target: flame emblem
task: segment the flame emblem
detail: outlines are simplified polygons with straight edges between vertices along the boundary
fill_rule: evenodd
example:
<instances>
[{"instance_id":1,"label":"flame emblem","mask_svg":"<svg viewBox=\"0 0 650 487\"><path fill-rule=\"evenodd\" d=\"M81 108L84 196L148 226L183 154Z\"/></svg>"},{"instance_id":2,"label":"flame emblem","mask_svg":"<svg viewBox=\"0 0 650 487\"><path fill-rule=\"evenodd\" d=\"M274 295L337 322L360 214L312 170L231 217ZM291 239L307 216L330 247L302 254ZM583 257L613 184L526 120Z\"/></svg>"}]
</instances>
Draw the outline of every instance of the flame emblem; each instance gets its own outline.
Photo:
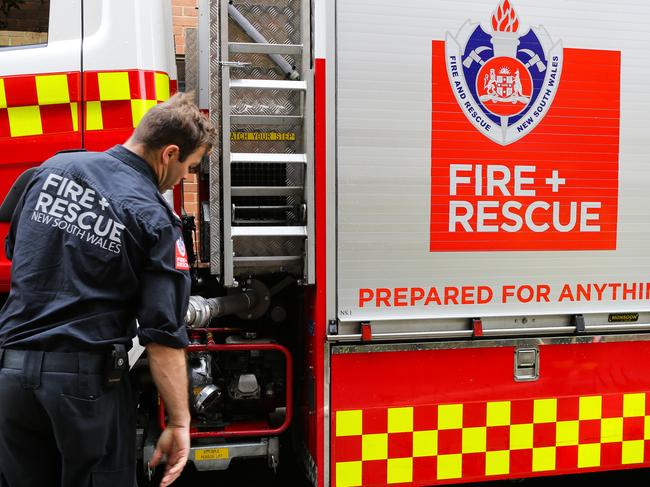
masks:
<instances>
[{"instance_id":1,"label":"flame emblem","mask_svg":"<svg viewBox=\"0 0 650 487\"><path fill-rule=\"evenodd\" d=\"M509 0L502 0L501 4L496 9L492 17L492 26L495 32L507 32L512 33L517 32L519 25L519 20L516 13Z\"/></svg>"}]
</instances>

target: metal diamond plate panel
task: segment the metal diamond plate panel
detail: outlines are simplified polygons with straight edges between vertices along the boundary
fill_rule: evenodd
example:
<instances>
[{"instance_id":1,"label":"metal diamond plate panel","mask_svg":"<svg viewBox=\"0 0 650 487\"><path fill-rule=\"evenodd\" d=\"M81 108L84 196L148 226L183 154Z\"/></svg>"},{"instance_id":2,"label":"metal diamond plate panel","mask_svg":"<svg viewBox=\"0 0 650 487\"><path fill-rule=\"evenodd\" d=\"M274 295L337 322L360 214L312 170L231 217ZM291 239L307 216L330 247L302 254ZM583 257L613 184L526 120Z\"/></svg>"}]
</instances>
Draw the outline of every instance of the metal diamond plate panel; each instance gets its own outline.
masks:
<instances>
[{"instance_id":1,"label":"metal diamond plate panel","mask_svg":"<svg viewBox=\"0 0 650 487\"><path fill-rule=\"evenodd\" d=\"M270 44L301 44L301 0L235 0L232 4ZM231 201L234 211L232 226L271 225L286 225L299 226L305 224L304 198L299 195L272 196L232 196ZM302 122L284 125L237 124L233 118L230 132L246 134L250 137L231 141L230 152L235 153L302 153L304 149ZM302 93L288 90L231 89L230 94L230 114L261 116L302 116ZM231 164L230 187L282 187L287 186L302 187L305 183L305 168L300 164ZM233 257L273 257L302 256L304 252L304 240L300 238L273 237L235 238L233 245ZM243 63L229 68L231 79L274 80L288 79L286 75L268 54L233 53L227 55L227 61ZM218 12L219 1L213 0L211 23L212 44L216 49L211 51L211 108L221 106L221 85L216 82L214 74L220 74L220 59L226 59L226 54L216 57L219 48L223 49L223 41L215 41L220 25L218 14L227 15L226 11ZM224 223L221 219L221 189L225 183L220 178L219 158L213 154L211 161L211 199L212 231L221 236ZM256 274L279 271L300 273L304 262L300 260L277 263L273 261L251 265L238 261L235 265L235 275ZM228 42L250 43L253 39L230 17L228 23ZM220 274L225 261L222 254L224 242L216 242L212 239L211 272ZM265 134L277 132L294 135L296 140L268 140L263 137L255 138L251 134ZM284 55L284 59L299 72L302 72L302 56ZM215 118L214 108L210 111Z\"/></svg>"},{"instance_id":2,"label":"metal diamond plate panel","mask_svg":"<svg viewBox=\"0 0 650 487\"><path fill-rule=\"evenodd\" d=\"M210 84L209 88L210 94L210 121L217 130L217 134L221 132L221 70L220 1L215 0L210 2L209 22L210 30L209 56L210 60L209 72ZM213 150L210 157L210 239L210 265L212 274L221 274L222 244L221 238L222 232L220 213L221 207L221 174L220 170L221 156L221 144L217 143L218 147Z\"/></svg>"},{"instance_id":3,"label":"metal diamond plate panel","mask_svg":"<svg viewBox=\"0 0 650 487\"><path fill-rule=\"evenodd\" d=\"M185 92L193 92L195 104L198 100L198 46L197 29L193 28L187 28L185 31Z\"/></svg>"}]
</instances>

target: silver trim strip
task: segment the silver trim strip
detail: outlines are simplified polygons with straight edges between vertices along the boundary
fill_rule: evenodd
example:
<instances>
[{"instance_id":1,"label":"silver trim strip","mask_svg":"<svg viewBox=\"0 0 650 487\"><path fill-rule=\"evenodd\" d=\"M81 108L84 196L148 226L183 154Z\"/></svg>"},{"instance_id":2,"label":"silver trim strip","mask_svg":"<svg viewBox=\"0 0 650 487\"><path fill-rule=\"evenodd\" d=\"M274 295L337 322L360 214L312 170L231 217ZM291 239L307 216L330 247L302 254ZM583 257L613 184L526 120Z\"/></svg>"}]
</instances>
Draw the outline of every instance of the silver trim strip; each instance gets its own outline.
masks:
<instances>
[{"instance_id":1,"label":"silver trim strip","mask_svg":"<svg viewBox=\"0 0 650 487\"><path fill-rule=\"evenodd\" d=\"M583 335L556 337L521 338L490 340L477 339L473 340L406 343L389 344L343 345L332 344L331 354L360 353L373 353L407 351L439 350L469 348L477 349L482 348L509 347L534 347L542 345L564 345L598 343L611 343L641 341L650 341L650 334L620 334L616 335Z\"/></svg>"},{"instance_id":2,"label":"silver trim strip","mask_svg":"<svg viewBox=\"0 0 650 487\"><path fill-rule=\"evenodd\" d=\"M433 332L429 331L423 332L402 332L380 333L372 334L372 341L407 340L417 340L443 338L461 338L470 337L474 334L472 330L455 330L451 331L443 331ZM337 342L361 341L362 334L344 334L340 335L327 335L328 341Z\"/></svg>"}]
</instances>

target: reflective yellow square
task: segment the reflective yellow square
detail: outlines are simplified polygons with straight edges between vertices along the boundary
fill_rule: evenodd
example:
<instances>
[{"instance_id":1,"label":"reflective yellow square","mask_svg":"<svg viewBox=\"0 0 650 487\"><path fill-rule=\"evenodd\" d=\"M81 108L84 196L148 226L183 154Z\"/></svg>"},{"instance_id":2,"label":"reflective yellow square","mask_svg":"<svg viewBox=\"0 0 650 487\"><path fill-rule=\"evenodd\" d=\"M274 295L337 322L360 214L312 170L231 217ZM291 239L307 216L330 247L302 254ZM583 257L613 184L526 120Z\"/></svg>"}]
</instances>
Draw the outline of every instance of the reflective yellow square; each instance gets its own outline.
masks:
<instances>
[{"instance_id":1,"label":"reflective yellow square","mask_svg":"<svg viewBox=\"0 0 650 487\"><path fill-rule=\"evenodd\" d=\"M645 393L640 393L636 394L625 394L624 396L623 413L624 417L632 417L645 416Z\"/></svg>"},{"instance_id":2,"label":"reflective yellow square","mask_svg":"<svg viewBox=\"0 0 650 487\"><path fill-rule=\"evenodd\" d=\"M556 446L568 446L577 445L579 442L579 421L559 421L556 426Z\"/></svg>"},{"instance_id":3,"label":"reflective yellow square","mask_svg":"<svg viewBox=\"0 0 650 487\"><path fill-rule=\"evenodd\" d=\"M78 103L71 103L70 105L72 121L73 123L73 131L77 132L79 129L79 112Z\"/></svg>"},{"instance_id":4,"label":"reflective yellow square","mask_svg":"<svg viewBox=\"0 0 650 487\"><path fill-rule=\"evenodd\" d=\"M510 430L510 450L529 449L533 447L533 424L522 424L520 425L511 425Z\"/></svg>"},{"instance_id":5,"label":"reflective yellow square","mask_svg":"<svg viewBox=\"0 0 650 487\"><path fill-rule=\"evenodd\" d=\"M623 418L605 418L601 420L601 443L621 442L623 439Z\"/></svg>"},{"instance_id":6,"label":"reflective yellow square","mask_svg":"<svg viewBox=\"0 0 650 487\"><path fill-rule=\"evenodd\" d=\"M462 428L463 418L463 404L452 404L450 405L440 405L438 408L438 429L443 430L458 429Z\"/></svg>"},{"instance_id":7,"label":"reflective yellow square","mask_svg":"<svg viewBox=\"0 0 650 487\"><path fill-rule=\"evenodd\" d=\"M548 423L555 422L557 417L557 399L541 399L534 401L534 423Z\"/></svg>"},{"instance_id":8,"label":"reflective yellow square","mask_svg":"<svg viewBox=\"0 0 650 487\"><path fill-rule=\"evenodd\" d=\"M90 101L86 103L86 130L103 130L103 120L101 102L97 101Z\"/></svg>"},{"instance_id":9,"label":"reflective yellow square","mask_svg":"<svg viewBox=\"0 0 650 487\"><path fill-rule=\"evenodd\" d=\"M495 475L503 475L509 473L509 451L490 451L486 453L486 471L485 469L486 476Z\"/></svg>"},{"instance_id":10,"label":"reflective yellow square","mask_svg":"<svg viewBox=\"0 0 650 487\"><path fill-rule=\"evenodd\" d=\"M388 449L388 434L370 434L362 436L362 461L373 460L380 460L387 459L388 455L387 449Z\"/></svg>"},{"instance_id":11,"label":"reflective yellow square","mask_svg":"<svg viewBox=\"0 0 650 487\"><path fill-rule=\"evenodd\" d=\"M449 455L442 455L438 456L437 469L437 479L440 480L461 478L462 474L462 454L451 454Z\"/></svg>"},{"instance_id":12,"label":"reflective yellow square","mask_svg":"<svg viewBox=\"0 0 650 487\"><path fill-rule=\"evenodd\" d=\"M356 436L362 434L362 410L352 410L348 411L336 411L336 436Z\"/></svg>"},{"instance_id":13,"label":"reflective yellow square","mask_svg":"<svg viewBox=\"0 0 650 487\"><path fill-rule=\"evenodd\" d=\"M474 427L472 428L464 428L462 431L462 453L480 453L486 451L486 427Z\"/></svg>"},{"instance_id":14,"label":"reflective yellow square","mask_svg":"<svg viewBox=\"0 0 650 487\"><path fill-rule=\"evenodd\" d=\"M362 462L340 462L336 464L336 487L357 487L362 485Z\"/></svg>"},{"instance_id":15,"label":"reflective yellow square","mask_svg":"<svg viewBox=\"0 0 650 487\"><path fill-rule=\"evenodd\" d=\"M5 90L4 79L0 79L0 109L5 108L7 107L6 96Z\"/></svg>"},{"instance_id":16,"label":"reflective yellow square","mask_svg":"<svg viewBox=\"0 0 650 487\"><path fill-rule=\"evenodd\" d=\"M23 107L7 108L10 127L10 132L12 137L36 135L41 135L43 132L39 106L27 106Z\"/></svg>"},{"instance_id":17,"label":"reflective yellow square","mask_svg":"<svg viewBox=\"0 0 650 487\"><path fill-rule=\"evenodd\" d=\"M644 440L634 440L632 441L622 441L622 464L632 464L643 463L644 459Z\"/></svg>"},{"instance_id":18,"label":"reflective yellow square","mask_svg":"<svg viewBox=\"0 0 650 487\"><path fill-rule=\"evenodd\" d=\"M413 407L406 407L404 408L388 408L388 433L413 432Z\"/></svg>"},{"instance_id":19,"label":"reflective yellow square","mask_svg":"<svg viewBox=\"0 0 650 487\"><path fill-rule=\"evenodd\" d=\"M437 431L433 430L427 431L415 431L413 434L413 457L424 457L437 455L437 442L438 438Z\"/></svg>"},{"instance_id":20,"label":"reflective yellow square","mask_svg":"<svg viewBox=\"0 0 650 487\"><path fill-rule=\"evenodd\" d=\"M650 416L646 416L644 419L644 439L646 440L650 440Z\"/></svg>"},{"instance_id":21,"label":"reflective yellow square","mask_svg":"<svg viewBox=\"0 0 650 487\"><path fill-rule=\"evenodd\" d=\"M589 396L585 397L579 397L579 420L589 420L600 419L602 416L602 396Z\"/></svg>"},{"instance_id":22,"label":"reflective yellow square","mask_svg":"<svg viewBox=\"0 0 650 487\"><path fill-rule=\"evenodd\" d=\"M156 97L157 101L164 101L170 98L170 83L169 76L164 73L155 73L155 83Z\"/></svg>"},{"instance_id":23,"label":"reflective yellow square","mask_svg":"<svg viewBox=\"0 0 650 487\"><path fill-rule=\"evenodd\" d=\"M156 100L151 100L133 99L131 101L132 119L133 127L136 128L140 121L147 111L157 104Z\"/></svg>"},{"instance_id":24,"label":"reflective yellow square","mask_svg":"<svg viewBox=\"0 0 650 487\"><path fill-rule=\"evenodd\" d=\"M487 426L491 427L494 426L506 426L510 424L511 404L507 401L502 402L491 402L487 404Z\"/></svg>"},{"instance_id":25,"label":"reflective yellow square","mask_svg":"<svg viewBox=\"0 0 650 487\"><path fill-rule=\"evenodd\" d=\"M533 451L532 469L534 472L555 470L556 460L556 451L555 447L545 447L543 448L534 448Z\"/></svg>"},{"instance_id":26,"label":"reflective yellow square","mask_svg":"<svg viewBox=\"0 0 650 487\"><path fill-rule=\"evenodd\" d=\"M408 483L412 482L413 472L413 458L397 458L395 459L389 459L387 463L387 484L400 483Z\"/></svg>"},{"instance_id":27,"label":"reflective yellow square","mask_svg":"<svg viewBox=\"0 0 650 487\"><path fill-rule=\"evenodd\" d=\"M600 465L600 443L594 443L592 444L583 444L578 446L578 468L582 468L595 467Z\"/></svg>"},{"instance_id":28,"label":"reflective yellow square","mask_svg":"<svg viewBox=\"0 0 650 487\"><path fill-rule=\"evenodd\" d=\"M40 75L35 77L38 100L39 105L46 105L70 103L68 83L67 75L63 74L59 74L55 75Z\"/></svg>"},{"instance_id":29,"label":"reflective yellow square","mask_svg":"<svg viewBox=\"0 0 650 487\"><path fill-rule=\"evenodd\" d=\"M130 87L128 73L126 72L106 72L98 74L99 92L101 101L129 100L131 98L130 93Z\"/></svg>"}]
</instances>

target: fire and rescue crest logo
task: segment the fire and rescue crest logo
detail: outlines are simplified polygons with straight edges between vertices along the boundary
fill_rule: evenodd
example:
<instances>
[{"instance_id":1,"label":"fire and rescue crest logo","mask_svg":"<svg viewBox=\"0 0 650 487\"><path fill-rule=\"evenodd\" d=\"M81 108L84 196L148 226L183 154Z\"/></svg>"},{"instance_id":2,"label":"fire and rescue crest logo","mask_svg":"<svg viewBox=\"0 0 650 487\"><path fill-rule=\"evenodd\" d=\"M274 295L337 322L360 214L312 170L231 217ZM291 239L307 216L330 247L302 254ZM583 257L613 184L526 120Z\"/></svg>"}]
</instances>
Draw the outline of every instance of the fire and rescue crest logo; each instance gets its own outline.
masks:
<instances>
[{"instance_id":1,"label":"fire and rescue crest logo","mask_svg":"<svg viewBox=\"0 0 650 487\"><path fill-rule=\"evenodd\" d=\"M554 42L543 26L523 28L518 16L509 0L502 0L493 14L489 24L473 23L468 19L455 37L448 32L445 43L445 51L448 75L455 96L461 108L471 123L482 133L495 142L504 146L512 143L527 135L537 126L548 112L558 89L562 69L563 53L561 41Z\"/></svg>"}]
</instances>

